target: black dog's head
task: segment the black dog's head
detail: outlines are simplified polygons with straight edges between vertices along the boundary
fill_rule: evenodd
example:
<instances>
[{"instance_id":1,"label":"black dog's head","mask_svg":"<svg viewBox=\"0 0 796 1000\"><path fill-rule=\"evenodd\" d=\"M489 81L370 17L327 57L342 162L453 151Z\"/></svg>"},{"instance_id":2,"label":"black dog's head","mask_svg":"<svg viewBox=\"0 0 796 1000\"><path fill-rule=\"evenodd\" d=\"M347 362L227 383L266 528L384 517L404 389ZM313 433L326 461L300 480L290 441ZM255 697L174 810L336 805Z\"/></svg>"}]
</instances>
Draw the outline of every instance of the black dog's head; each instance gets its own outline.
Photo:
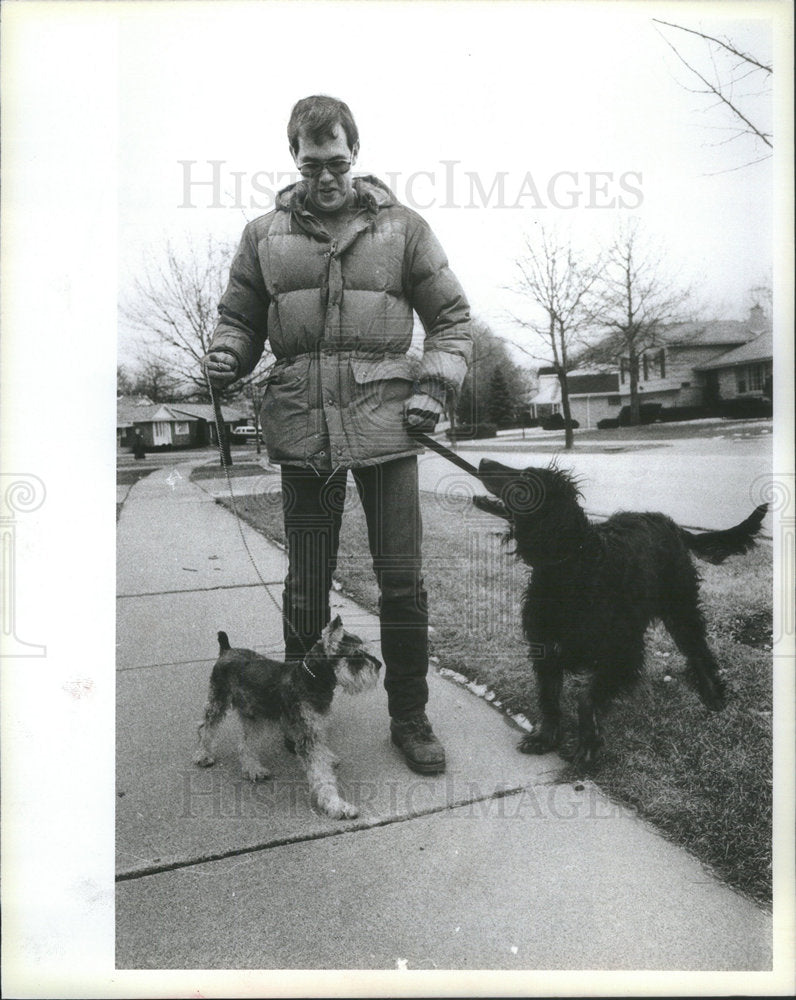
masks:
<instances>
[{"instance_id":1,"label":"black dog's head","mask_svg":"<svg viewBox=\"0 0 796 1000\"><path fill-rule=\"evenodd\" d=\"M563 561L576 552L581 544L589 523L579 503L580 494L576 483L569 474L553 465L547 468L514 469L494 460L482 459L479 466L479 479L494 497L474 497L473 502L481 510L504 518L509 524L509 537L515 541L517 554L527 565L534 566Z\"/></svg>"}]
</instances>

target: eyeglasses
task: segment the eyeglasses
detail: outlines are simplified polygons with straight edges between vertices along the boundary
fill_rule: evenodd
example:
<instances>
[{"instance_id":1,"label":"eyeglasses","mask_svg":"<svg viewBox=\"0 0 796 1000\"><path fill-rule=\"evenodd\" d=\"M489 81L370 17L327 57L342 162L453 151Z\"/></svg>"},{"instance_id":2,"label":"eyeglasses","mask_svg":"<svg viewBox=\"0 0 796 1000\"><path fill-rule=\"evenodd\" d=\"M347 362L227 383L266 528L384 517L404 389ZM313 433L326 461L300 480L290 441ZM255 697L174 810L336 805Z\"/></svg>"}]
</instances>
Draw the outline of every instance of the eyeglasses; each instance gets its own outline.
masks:
<instances>
[{"instance_id":1,"label":"eyeglasses","mask_svg":"<svg viewBox=\"0 0 796 1000\"><path fill-rule=\"evenodd\" d=\"M327 168L333 175L341 175L347 173L351 168L351 161L343 158L334 158L334 159L323 161L310 161L300 165L299 170L302 176L309 178L317 177Z\"/></svg>"}]
</instances>

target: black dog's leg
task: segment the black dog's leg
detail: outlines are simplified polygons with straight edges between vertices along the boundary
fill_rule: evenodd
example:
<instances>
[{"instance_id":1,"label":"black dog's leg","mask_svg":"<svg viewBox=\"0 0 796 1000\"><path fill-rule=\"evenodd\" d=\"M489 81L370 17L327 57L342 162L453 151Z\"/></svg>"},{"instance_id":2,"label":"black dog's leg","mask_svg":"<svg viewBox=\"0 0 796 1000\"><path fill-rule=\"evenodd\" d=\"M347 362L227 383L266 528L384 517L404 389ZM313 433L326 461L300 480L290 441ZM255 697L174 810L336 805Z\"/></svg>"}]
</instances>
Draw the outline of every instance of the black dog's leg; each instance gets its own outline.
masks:
<instances>
[{"instance_id":1,"label":"black dog's leg","mask_svg":"<svg viewBox=\"0 0 796 1000\"><path fill-rule=\"evenodd\" d=\"M572 752L565 751L562 755L570 759L575 765L589 766L595 759L602 742L600 735L597 714L598 706L605 707L611 695L602 677L595 676L588 680L582 680L577 702L578 720L578 730L577 743Z\"/></svg>"},{"instance_id":2,"label":"black dog's leg","mask_svg":"<svg viewBox=\"0 0 796 1000\"><path fill-rule=\"evenodd\" d=\"M669 590L663 621L672 638L687 662L687 675L706 707L713 711L718 711L724 708L726 701L724 684L719 674L719 667L707 643L705 621L699 606L699 580L690 558L686 555L680 562L674 584Z\"/></svg>"},{"instance_id":3,"label":"black dog's leg","mask_svg":"<svg viewBox=\"0 0 796 1000\"><path fill-rule=\"evenodd\" d=\"M692 606L682 606L666 618L664 623L678 648L687 661L687 675L705 706L712 711L721 711L726 705L725 685L719 673L719 666L706 641L704 619L695 602Z\"/></svg>"},{"instance_id":4,"label":"black dog's leg","mask_svg":"<svg viewBox=\"0 0 796 1000\"><path fill-rule=\"evenodd\" d=\"M580 688L578 696L578 729L577 742L574 749L562 751L562 755L571 760L576 766L589 767L595 761L603 741L600 732L599 720L615 696L622 691L632 686L643 670L644 652L643 633L637 635L627 634L621 637L621 646L608 653L604 662L600 663L596 671L581 675L579 679Z\"/></svg>"},{"instance_id":5,"label":"black dog's leg","mask_svg":"<svg viewBox=\"0 0 796 1000\"><path fill-rule=\"evenodd\" d=\"M551 651L551 646L546 646L544 655L534 657L533 664L538 686L538 698L541 720L539 727L522 739L519 745L520 752L531 754L546 754L557 747L560 736L561 718L560 699L563 682L563 669L559 656Z\"/></svg>"}]
</instances>

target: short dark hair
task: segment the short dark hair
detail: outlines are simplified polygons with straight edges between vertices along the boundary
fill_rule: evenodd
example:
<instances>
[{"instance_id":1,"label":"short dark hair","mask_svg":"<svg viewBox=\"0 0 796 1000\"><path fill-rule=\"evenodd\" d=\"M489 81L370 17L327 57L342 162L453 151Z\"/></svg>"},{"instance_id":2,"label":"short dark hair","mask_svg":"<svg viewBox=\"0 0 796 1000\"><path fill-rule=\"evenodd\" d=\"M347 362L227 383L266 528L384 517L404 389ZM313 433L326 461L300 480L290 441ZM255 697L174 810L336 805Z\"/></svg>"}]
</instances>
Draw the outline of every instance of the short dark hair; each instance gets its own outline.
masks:
<instances>
[{"instance_id":1,"label":"short dark hair","mask_svg":"<svg viewBox=\"0 0 796 1000\"><path fill-rule=\"evenodd\" d=\"M304 132L313 142L319 142L325 138L334 138L335 125L341 125L345 133L348 145L351 151L359 139L359 133L351 111L345 103L335 98L325 95L314 95L298 101L293 107L287 128L287 133L290 147L294 154L298 153L300 132Z\"/></svg>"}]
</instances>

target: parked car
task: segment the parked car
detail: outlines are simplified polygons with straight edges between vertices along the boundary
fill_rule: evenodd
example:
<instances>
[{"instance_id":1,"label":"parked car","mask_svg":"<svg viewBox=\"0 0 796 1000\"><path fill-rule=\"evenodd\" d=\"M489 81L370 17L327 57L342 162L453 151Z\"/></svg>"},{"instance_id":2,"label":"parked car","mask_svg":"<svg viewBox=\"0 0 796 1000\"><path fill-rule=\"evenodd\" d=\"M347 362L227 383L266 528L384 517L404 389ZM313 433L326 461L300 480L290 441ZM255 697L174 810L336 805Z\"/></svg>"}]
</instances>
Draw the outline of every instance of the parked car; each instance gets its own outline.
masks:
<instances>
[{"instance_id":1,"label":"parked car","mask_svg":"<svg viewBox=\"0 0 796 1000\"><path fill-rule=\"evenodd\" d=\"M245 443L256 442L258 438L258 433L256 427L249 425L235 427L232 432L232 440L239 443ZM259 435L259 439L262 443L262 435Z\"/></svg>"}]
</instances>

